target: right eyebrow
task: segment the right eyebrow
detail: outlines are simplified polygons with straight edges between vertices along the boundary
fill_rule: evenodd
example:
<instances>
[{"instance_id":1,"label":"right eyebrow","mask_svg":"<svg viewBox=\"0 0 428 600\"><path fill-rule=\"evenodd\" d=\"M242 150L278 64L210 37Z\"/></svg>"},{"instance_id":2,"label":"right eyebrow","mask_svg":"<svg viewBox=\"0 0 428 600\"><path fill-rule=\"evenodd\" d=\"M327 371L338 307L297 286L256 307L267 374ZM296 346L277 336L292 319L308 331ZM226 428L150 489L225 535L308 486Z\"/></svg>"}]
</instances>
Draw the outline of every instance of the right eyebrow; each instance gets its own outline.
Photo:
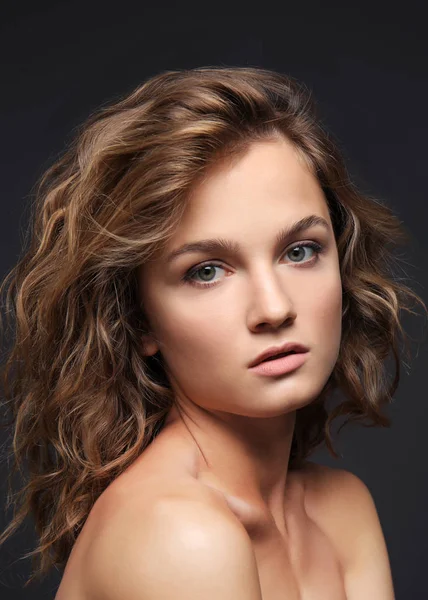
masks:
<instances>
[{"instance_id":1,"label":"right eyebrow","mask_svg":"<svg viewBox=\"0 0 428 600\"><path fill-rule=\"evenodd\" d=\"M169 264L183 254L192 253L206 253L218 251L222 251L231 254L238 254L240 251L240 245L234 241L221 238L213 238L187 243L172 251L165 260ZM278 233L275 240L276 246L284 244L289 238L310 228L316 226L321 226L329 231L331 230L329 223L322 217L318 215L309 215L281 229Z\"/></svg>"}]
</instances>

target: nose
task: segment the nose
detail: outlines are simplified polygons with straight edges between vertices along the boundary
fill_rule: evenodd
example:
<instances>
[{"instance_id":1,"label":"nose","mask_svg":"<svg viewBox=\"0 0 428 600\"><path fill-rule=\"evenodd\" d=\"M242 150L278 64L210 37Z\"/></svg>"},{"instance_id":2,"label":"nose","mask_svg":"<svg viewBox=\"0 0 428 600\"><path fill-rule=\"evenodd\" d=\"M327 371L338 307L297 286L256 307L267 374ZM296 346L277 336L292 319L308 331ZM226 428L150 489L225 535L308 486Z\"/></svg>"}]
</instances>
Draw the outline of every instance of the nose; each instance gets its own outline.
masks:
<instances>
[{"instance_id":1,"label":"nose","mask_svg":"<svg viewBox=\"0 0 428 600\"><path fill-rule=\"evenodd\" d=\"M296 319L296 312L290 295L284 287L284 281L273 274L266 273L265 269L251 289L250 294L250 308L248 312L248 325L250 329L257 330L263 327L269 326L276 328L280 326L285 322Z\"/></svg>"}]
</instances>

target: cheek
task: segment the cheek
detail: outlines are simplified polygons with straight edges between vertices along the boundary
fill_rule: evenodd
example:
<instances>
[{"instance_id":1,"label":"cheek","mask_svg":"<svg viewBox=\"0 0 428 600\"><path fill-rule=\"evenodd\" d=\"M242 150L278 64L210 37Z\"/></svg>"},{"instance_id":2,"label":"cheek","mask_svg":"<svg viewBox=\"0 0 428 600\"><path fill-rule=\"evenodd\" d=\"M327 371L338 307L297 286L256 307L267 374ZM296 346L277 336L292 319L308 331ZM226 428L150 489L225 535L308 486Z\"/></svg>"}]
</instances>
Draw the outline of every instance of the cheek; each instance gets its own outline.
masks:
<instances>
[{"instance_id":1,"label":"cheek","mask_svg":"<svg viewBox=\"0 0 428 600\"><path fill-rule=\"evenodd\" d=\"M342 316L342 287L340 279L333 278L329 281L324 280L319 286L314 288L308 299L307 311L311 314L320 328L328 331L332 329L336 330L337 326L341 326Z\"/></svg>"},{"instance_id":2,"label":"cheek","mask_svg":"<svg viewBox=\"0 0 428 600\"><path fill-rule=\"evenodd\" d=\"M207 312L200 306L196 309L187 301L184 305L177 303L170 304L164 303L158 310L156 320L156 327L160 341L164 346L165 354L171 356L174 360L181 357L188 357L202 356L210 353L210 346L213 351L224 343L225 337L217 315L212 310Z\"/></svg>"}]
</instances>

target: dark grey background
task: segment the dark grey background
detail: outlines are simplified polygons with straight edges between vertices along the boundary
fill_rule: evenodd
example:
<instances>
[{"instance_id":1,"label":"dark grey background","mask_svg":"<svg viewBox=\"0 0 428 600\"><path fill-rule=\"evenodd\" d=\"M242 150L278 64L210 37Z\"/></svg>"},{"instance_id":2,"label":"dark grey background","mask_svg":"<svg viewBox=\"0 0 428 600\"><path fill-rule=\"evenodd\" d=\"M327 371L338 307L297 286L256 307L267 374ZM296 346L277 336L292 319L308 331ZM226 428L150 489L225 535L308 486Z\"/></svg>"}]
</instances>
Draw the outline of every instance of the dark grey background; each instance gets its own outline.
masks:
<instances>
[{"instance_id":1,"label":"dark grey background","mask_svg":"<svg viewBox=\"0 0 428 600\"><path fill-rule=\"evenodd\" d=\"M256 5L208 3L191 4L153 3L60 2L60 0L4 7L0 20L1 124L0 275L5 274L20 254L32 188L38 177L48 167L73 134L73 128L101 104L127 93L147 77L162 70L209 65L246 65L272 68L302 80L312 89L325 124L336 137L346 157L350 173L363 190L387 202L396 211L414 240L406 253L403 277L412 279L414 288L427 303L427 183L426 179L428 122L427 36L422 2L392 5L388 2L354 3L279 2ZM387 410L394 426L388 430L347 426L336 440L343 458L335 462L325 450L313 456L314 461L349 469L365 481L374 496L388 547L397 600L421 600L427 598L425 568L428 556L428 488L426 475L427 403L426 385L427 343L413 345L414 359L408 374L404 371L394 402ZM20 560L21 555L35 546L31 520L0 549L0 595L3 600L53 598L60 578L56 571L42 584L21 588L29 572L29 560ZM421 341L423 319L405 319L408 332ZM10 514L1 509L0 526L2 530ZM6 466L0 463L0 483L6 477Z\"/></svg>"}]
</instances>

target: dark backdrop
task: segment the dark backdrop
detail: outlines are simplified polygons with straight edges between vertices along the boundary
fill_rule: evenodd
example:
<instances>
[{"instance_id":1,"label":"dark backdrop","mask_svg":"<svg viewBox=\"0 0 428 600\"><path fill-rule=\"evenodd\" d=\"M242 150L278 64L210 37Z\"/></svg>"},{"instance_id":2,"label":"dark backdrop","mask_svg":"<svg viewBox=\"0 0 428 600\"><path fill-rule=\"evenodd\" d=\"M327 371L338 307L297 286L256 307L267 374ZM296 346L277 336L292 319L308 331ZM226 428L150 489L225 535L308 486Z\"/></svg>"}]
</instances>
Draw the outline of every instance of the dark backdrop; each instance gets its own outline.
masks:
<instances>
[{"instance_id":1,"label":"dark backdrop","mask_svg":"<svg viewBox=\"0 0 428 600\"><path fill-rule=\"evenodd\" d=\"M361 3L265 2L257 6L213 3L188 4L81 1L53 1L3 6L0 20L1 120L0 276L5 274L15 261L21 249L33 184L69 140L74 128L99 105L130 91L147 77L163 70L207 65L260 66L275 69L304 81L313 91L325 123L339 141L354 180L363 190L385 201L395 210L414 239L405 256L405 276L415 281L413 287L427 303L427 182L426 178L428 122L427 38L422 4L381 2ZM404 372L393 404L385 411L392 419L392 429L370 429L349 424L336 439L342 458L335 462L325 450L313 456L314 461L349 469L365 481L374 496L388 547L397 599L426 600L426 566L428 555L428 488L426 475L427 403L426 385L427 343L416 345L411 371ZM53 598L60 578L56 571L42 583L23 590L22 585L29 572L29 561L19 557L34 546L31 520L0 549L0 597L5 600ZM406 319L406 326L414 338L421 339L423 319ZM6 468L3 460L0 466L0 501L4 501ZM0 510L1 529L10 514Z\"/></svg>"}]
</instances>

